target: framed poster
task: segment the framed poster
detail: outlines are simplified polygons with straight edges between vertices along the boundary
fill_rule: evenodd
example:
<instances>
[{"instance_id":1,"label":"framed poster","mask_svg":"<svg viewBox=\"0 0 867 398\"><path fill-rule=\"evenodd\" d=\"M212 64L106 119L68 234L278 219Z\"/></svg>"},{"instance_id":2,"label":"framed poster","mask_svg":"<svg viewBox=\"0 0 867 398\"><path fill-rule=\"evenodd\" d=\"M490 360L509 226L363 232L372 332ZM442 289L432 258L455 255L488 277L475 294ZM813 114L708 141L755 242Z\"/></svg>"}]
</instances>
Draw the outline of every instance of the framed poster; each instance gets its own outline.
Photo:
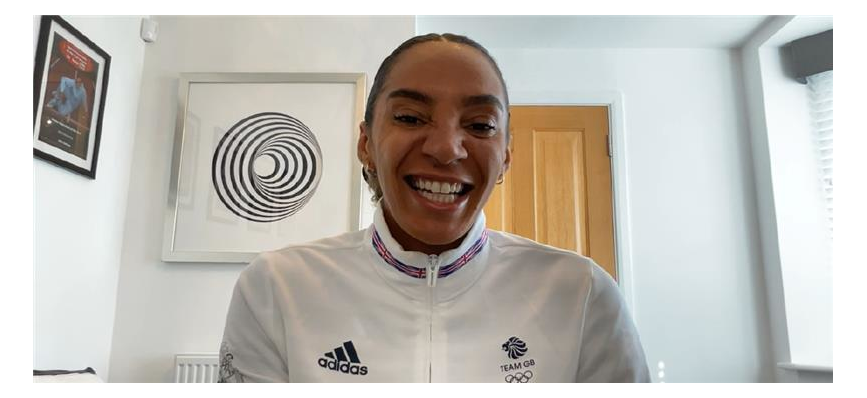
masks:
<instances>
[{"instance_id":1,"label":"framed poster","mask_svg":"<svg viewBox=\"0 0 867 398\"><path fill-rule=\"evenodd\" d=\"M162 259L169 262L220 262L241 263L251 261L258 253L356 230L359 226L361 199L360 165L356 157L358 127L363 117L366 76L361 73L193 73L180 75L172 168L165 223Z\"/></svg>"},{"instance_id":2,"label":"framed poster","mask_svg":"<svg viewBox=\"0 0 867 398\"><path fill-rule=\"evenodd\" d=\"M58 16L42 16L34 69L34 117L33 150L35 156L95 180L103 114L105 105L110 63L110 56L103 50L67 22Z\"/></svg>"}]
</instances>

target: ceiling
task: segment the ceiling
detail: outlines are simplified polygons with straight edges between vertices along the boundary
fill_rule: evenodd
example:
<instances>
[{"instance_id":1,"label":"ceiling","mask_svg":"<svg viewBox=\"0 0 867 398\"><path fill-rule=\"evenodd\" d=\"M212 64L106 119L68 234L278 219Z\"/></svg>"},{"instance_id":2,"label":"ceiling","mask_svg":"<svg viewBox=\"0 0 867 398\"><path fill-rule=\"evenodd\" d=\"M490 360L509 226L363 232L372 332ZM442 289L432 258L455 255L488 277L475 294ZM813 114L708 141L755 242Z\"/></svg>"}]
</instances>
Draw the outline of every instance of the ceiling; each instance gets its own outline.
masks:
<instances>
[{"instance_id":1,"label":"ceiling","mask_svg":"<svg viewBox=\"0 0 867 398\"><path fill-rule=\"evenodd\" d=\"M738 48L769 16L417 16L416 29L419 34L435 32L440 33L447 32L463 34L490 48Z\"/></svg>"}]
</instances>

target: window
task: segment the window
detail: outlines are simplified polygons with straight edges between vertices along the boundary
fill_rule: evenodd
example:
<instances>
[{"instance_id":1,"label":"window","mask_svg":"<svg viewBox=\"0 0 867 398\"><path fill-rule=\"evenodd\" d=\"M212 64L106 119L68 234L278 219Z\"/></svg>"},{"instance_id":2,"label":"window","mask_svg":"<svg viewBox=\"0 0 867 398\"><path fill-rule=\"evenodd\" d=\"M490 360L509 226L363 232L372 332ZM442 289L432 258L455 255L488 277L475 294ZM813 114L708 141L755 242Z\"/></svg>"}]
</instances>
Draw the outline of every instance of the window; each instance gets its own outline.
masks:
<instances>
[{"instance_id":1,"label":"window","mask_svg":"<svg viewBox=\"0 0 867 398\"><path fill-rule=\"evenodd\" d=\"M821 180L825 205L829 222L829 227L833 234L833 70L812 75L806 78L810 96L810 102L811 118L813 122L814 139L818 163L819 173Z\"/></svg>"}]
</instances>

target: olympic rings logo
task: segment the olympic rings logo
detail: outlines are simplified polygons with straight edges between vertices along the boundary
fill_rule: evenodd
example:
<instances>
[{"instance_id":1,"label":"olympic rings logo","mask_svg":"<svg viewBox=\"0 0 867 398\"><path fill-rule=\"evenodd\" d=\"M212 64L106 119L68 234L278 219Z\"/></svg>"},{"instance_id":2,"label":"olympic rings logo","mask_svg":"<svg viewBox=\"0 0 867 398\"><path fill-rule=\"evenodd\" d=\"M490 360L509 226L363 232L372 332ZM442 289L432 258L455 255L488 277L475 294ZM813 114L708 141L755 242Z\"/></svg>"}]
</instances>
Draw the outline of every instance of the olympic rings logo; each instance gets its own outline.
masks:
<instances>
[{"instance_id":1,"label":"olympic rings logo","mask_svg":"<svg viewBox=\"0 0 867 398\"><path fill-rule=\"evenodd\" d=\"M508 383L527 383L533 376L533 371L528 370L524 372L518 372L514 374L510 374L505 377L505 381Z\"/></svg>"}]
</instances>

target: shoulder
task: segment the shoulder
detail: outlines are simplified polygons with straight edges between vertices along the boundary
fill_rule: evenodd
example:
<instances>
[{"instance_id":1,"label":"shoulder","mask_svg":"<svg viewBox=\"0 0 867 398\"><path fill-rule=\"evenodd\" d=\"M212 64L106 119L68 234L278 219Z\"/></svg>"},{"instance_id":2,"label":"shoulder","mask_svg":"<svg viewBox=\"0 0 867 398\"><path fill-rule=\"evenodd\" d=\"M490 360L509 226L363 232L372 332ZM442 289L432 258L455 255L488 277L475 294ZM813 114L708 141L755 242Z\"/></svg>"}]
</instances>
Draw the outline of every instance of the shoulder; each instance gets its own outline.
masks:
<instances>
[{"instance_id":1,"label":"shoulder","mask_svg":"<svg viewBox=\"0 0 867 398\"><path fill-rule=\"evenodd\" d=\"M363 244L366 230L359 230L300 244L289 245L277 250L262 252L242 271L241 278L255 278L268 277L277 274L284 274L300 267L319 266L342 262L356 254Z\"/></svg>"},{"instance_id":2,"label":"shoulder","mask_svg":"<svg viewBox=\"0 0 867 398\"><path fill-rule=\"evenodd\" d=\"M337 252L343 250L351 250L356 249L362 245L366 231L365 229L328 237L313 241L299 244L289 245L277 250L263 253L264 255L283 256L306 252Z\"/></svg>"},{"instance_id":3,"label":"shoulder","mask_svg":"<svg viewBox=\"0 0 867 398\"><path fill-rule=\"evenodd\" d=\"M586 272L591 273L594 266L598 267L591 259L575 252L562 249L547 245L516 235L500 231L488 230L489 238L493 249L497 251L499 255L505 258L516 258L532 262L535 264L565 264L579 268Z\"/></svg>"},{"instance_id":4,"label":"shoulder","mask_svg":"<svg viewBox=\"0 0 867 398\"><path fill-rule=\"evenodd\" d=\"M516 235L499 231L488 230L488 233L494 255L502 260L496 262L501 266L505 265L508 272L515 272L516 268L524 269L538 276L546 272L551 275L555 275L558 282L575 286L582 286L582 290L593 296L604 295L619 295L619 290L616 283L608 273L592 259L573 251L565 250L547 245Z\"/></svg>"}]
</instances>

